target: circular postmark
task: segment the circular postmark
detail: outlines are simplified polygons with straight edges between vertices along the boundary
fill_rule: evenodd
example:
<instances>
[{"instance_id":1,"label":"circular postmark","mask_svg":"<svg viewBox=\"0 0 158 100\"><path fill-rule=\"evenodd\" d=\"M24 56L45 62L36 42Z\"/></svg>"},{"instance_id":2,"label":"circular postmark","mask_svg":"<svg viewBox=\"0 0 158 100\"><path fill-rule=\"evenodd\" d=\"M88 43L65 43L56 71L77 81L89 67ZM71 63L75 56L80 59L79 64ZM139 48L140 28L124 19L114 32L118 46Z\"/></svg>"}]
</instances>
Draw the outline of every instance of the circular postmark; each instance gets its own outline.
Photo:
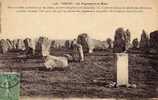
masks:
<instances>
[{"instance_id":1,"label":"circular postmark","mask_svg":"<svg viewBox=\"0 0 158 100\"><path fill-rule=\"evenodd\" d=\"M10 73L6 74L7 73L3 74L0 74L0 88L7 89L13 88L14 87L18 85L20 81L20 75L18 74L8 74Z\"/></svg>"}]
</instances>

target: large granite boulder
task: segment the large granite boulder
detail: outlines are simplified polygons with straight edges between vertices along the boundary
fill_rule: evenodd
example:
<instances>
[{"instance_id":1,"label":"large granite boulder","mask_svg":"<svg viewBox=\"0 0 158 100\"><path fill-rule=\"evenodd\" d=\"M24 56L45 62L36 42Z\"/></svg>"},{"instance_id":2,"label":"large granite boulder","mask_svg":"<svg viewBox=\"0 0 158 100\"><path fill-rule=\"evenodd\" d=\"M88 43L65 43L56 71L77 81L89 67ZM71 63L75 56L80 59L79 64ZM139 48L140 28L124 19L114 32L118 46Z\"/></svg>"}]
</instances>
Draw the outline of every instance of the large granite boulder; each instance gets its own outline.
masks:
<instances>
[{"instance_id":1,"label":"large granite boulder","mask_svg":"<svg viewBox=\"0 0 158 100\"><path fill-rule=\"evenodd\" d=\"M79 35L78 34L77 41L78 43L82 45L83 51L85 53L92 53L94 48L94 44L92 39L87 35L89 34L84 33Z\"/></svg>"},{"instance_id":2,"label":"large granite boulder","mask_svg":"<svg viewBox=\"0 0 158 100\"><path fill-rule=\"evenodd\" d=\"M44 60L45 61L44 64L46 68L51 70L55 68L64 68L68 66L68 59L65 57L58 57L49 55L48 54Z\"/></svg>"},{"instance_id":3,"label":"large granite boulder","mask_svg":"<svg viewBox=\"0 0 158 100\"><path fill-rule=\"evenodd\" d=\"M35 49L35 55L38 56L46 56L50 54L50 49L51 41L46 37L39 37L38 41L36 42Z\"/></svg>"},{"instance_id":4,"label":"large granite boulder","mask_svg":"<svg viewBox=\"0 0 158 100\"><path fill-rule=\"evenodd\" d=\"M52 53L52 52L55 48L55 40L51 40L50 49L50 53Z\"/></svg>"},{"instance_id":5,"label":"large granite boulder","mask_svg":"<svg viewBox=\"0 0 158 100\"><path fill-rule=\"evenodd\" d=\"M126 49L126 39L125 35L126 33L123 28L119 28L115 31L114 44L114 48L113 49L114 53L120 53L125 51Z\"/></svg>"}]
</instances>

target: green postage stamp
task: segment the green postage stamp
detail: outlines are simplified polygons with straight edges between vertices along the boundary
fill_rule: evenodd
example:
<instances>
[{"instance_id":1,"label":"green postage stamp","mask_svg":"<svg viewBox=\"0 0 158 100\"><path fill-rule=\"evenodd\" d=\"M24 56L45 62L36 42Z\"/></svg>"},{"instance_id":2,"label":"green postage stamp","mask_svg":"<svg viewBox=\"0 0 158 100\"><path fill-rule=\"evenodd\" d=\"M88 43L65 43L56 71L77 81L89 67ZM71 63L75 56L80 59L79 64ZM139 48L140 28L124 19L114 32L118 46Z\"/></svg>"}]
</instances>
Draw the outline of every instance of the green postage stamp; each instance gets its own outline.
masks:
<instances>
[{"instance_id":1,"label":"green postage stamp","mask_svg":"<svg viewBox=\"0 0 158 100\"><path fill-rule=\"evenodd\" d=\"M0 74L0 100L19 100L20 92L20 74L12 72L4 72L6 73L2 72Z\"/></svg>"}]
</instances>

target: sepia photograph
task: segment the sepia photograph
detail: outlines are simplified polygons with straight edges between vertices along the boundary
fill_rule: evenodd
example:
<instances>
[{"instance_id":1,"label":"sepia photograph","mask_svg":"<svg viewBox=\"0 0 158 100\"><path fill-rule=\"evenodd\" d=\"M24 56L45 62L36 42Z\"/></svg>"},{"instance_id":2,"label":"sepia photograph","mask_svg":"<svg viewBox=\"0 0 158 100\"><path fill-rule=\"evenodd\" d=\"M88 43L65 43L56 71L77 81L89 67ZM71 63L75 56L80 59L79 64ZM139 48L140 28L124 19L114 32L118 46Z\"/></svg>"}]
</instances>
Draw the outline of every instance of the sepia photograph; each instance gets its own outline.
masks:
<instances>
[{"instance_id":1,"label":"sepia photograph","mask_svg":"<svg viewBox=\"0 0 158 100\"><path fill-rule=\"evenodd\" d=\"M158 20L158 2L155 0L148 1L148 0L137 1L127 0L110 1L106 0L90 1L92 0L80 0L76 1L70 0L69 1L63 0L58 1L56 0L51 1L47 0L37 0L33 1L27 0L15 0L11 1L7 0L1 1L0 6L0 85L0 100L10 100L55 100L52 98L62 98L62 100L77 98L86 100L93 99L110 99L141 100L149 100L158 98Z\"/></svg>"}]
</instances>

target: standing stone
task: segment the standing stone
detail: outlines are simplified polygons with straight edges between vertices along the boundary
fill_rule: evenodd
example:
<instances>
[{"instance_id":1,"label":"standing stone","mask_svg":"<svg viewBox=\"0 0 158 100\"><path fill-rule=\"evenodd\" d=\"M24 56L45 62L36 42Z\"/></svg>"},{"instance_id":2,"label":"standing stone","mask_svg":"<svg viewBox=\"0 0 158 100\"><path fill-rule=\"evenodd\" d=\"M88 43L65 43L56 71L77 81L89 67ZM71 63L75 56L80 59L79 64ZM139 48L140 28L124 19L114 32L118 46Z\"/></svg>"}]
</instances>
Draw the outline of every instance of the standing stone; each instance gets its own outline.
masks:
<instances>
[{"instance_id":1,"label":"standing stone","mask_svg":"<svg viewBox=\"0 0 158 100\"><path fill-rule=\"evenodd\" d=\"M126 53L116 53L115 55L116 65L117 73L116 71L117 75L117 86L121 86L124 85L128 86L129 85L128 82L128 54Z\"/></svg>"},{"instance_id":2,"label":"standing stone","mask_svg":"<svg viewBox=\"0 0 158 100\"><path fill-rule=\"evenodd\" d=\"M26 50L28 47L32 47L32 40L29 38L25 38L27 39L23 39L25 40L23 41L25 45Z\"/></svg>"},{"instance_id":3,"label":"standing stone","mask_svg":"<svg viewBox=\"0 0 158 100\"><path fill-rule=\"evenodd\" d=\"M51 40L50 43L51 41L50 48L50 54L53 54L55 49L55 40Z\"/></svg>"},{"instance_id":4,"label":"standing stone","mask_svg":"<svg viewBox=\"0 0 158 100\"><path fill-rule=\"evenodd\" d=\"M1 39L0 42L0 53L2 53L3 54L8 52L8 47L7 42L3 39Z\"/></svg>"},{"instance_id":5,"label":"standing stone","mask_svg":"<svg viewBox=\"0 0 158 100\"><path fill-rule=\"evenodd\" d=\"M6 42L8 46L8 50L10 51L13 50L13 43L10 39L6 39Z\"/></svg>"},{"instance_id":6,"label":"standing stone","mask_svg":"<svg viewBox=\"0 0 158 100\"><path fill-rule=\"evenodd\" d=\"M55 48L55 40L52 40L51 43L51 48Z\"/></svg>"},{"instance_id":7,"label":"standing stone","mask_svg":"<svg viewBox=\"0 0 158 100\"><path fill-rule=\"evenodd\" d=\"M109 48L110 45L106 42L108 41L101 41L101 47L104 51L105 50L108 48Z\"/></svg>"},{"instance_id":8,"label":"standing stone","mask_svg":"<svg viewBox=\"0 0 158 100\"><path fill-rule=\"evenodd\" d=\"M108 45L108 48L113 48L113 43L112 39L108 38L106 41Z\"/></svg>"},{"instance_id":9,"label":"standing stone","mask_svg":"<svg viewBox=\"0 0 158 100\"><path fill-rule=\"evenodd\" d=\"M17 39L16 49L19 50L23 50L21 51L25 50L25 46L23 40L21 39Z\"/></svg>"},{"instance_id":10,"label":"standing stone","mask_svg":"<svg viewBox=\"0 0 158 100\"><path fill-rule=\"evenodd\" d=\"M150 35L150 48L151 48L150 52L153 53L158 53L158 42L157 44L158 40L158 29L157 31L151 32Z\"/></svg>"},{"instance_id":11,"label":"standing stone","mask_svg":"<svg viewBox=\"0 0 158 100\"><path fill-rule=\"evenodd\" d=\"M126 49L126 43L125 36L125 32L123 28L119 28L115 31L114 44L114 53L120 53L125 51Z\"/></svg>"},{"instance_id":12,"label":"standing stone","mask_svg":"<svg viewBox=\"0 0 158 100\"><path fill-rule=\"evenodd\" d=\"M13 50L16 50L17 40L18 39L15 39L12 41L13 45Z\"/></svg>"},{"instance_id":13,"label":"standing stone","mask_svg":"<svg viewBox=\"0 0 158 100\"><path fill-rule=\"evenodd\" d=\"M50 49L51 41L46 37L40 37L37 42L35 48L35 55L40 56L46 56L50 54Z\"/></svg>"},{"instance_id":14,"label":"standing stone","mask_svg":"<svg viewBox=\"0 0 158 100\"><path fill-rule=\"evenodd\" d=\"M146 32L143 30L141 36L140 45L140 49L144 51L145 49L146 51L148 47L149 49L149 38Z\"/></svg>"},{"instance_id":15,"label":"standing stone","mask_svg":"<svg viewBox=\"0 0 158 100\"><path fill-rule=\"evenodd\" d=\"M130 31L127 29L125 33L125 45L126 45L125 49L128 50L130 47L131 35Z\"/></svg>"},{"instance_id":16,"label":"standing stone","mask_svg":"<svg viewBox=\"0 0 158 100\"><path fill-rule=\"evenodd\" d=\"M84 61L84 55L82 45L78 44L75 38L72 43L72 54L74 61Z\"/></svg>"},{"instance_id":17,"label":"standing stone","mask_svg":"<svg viewBox=\"0 0 158 100\"><path fill-rule=\"evenodd\" d=\"M139 42L137 38L136 38L132 41L132 45L133 47L131 48L135 49L139 48Z\"/></svg>"},{"instance_id":18,"label":"standing stone","mask_svg":"<svg viewBox=\"0 0 158 100\"><path fill-rule=\"evenodd\" d=\"M70 49L71 47L71 41L70 40L66 40L65 43L65 47L66 49Z\"/></svg>"},{"instance_id":19,"label":"standing stone","mask_svg":"<svg viewBox=\"0 0 158 100\"><path fill-rule=\"evenodd\" d=\"M92 53L94 48L94 44L92 39L87 35L89 34L84 33L79 35L78 34L77 43L78 43L82 45L83 51L85 53Z\"/></svg>"},{"instance_id":20,"label":"standing stone","mask_svg":"<svg viewBox=\"0 0 158 100\"><path fill-rule=\"evenodd\" d=\"M26 38L23 42L24 42L26 55L33 55L34 53L34 49L32 40L30 38Z\"/></svg>"}]
</instances>

